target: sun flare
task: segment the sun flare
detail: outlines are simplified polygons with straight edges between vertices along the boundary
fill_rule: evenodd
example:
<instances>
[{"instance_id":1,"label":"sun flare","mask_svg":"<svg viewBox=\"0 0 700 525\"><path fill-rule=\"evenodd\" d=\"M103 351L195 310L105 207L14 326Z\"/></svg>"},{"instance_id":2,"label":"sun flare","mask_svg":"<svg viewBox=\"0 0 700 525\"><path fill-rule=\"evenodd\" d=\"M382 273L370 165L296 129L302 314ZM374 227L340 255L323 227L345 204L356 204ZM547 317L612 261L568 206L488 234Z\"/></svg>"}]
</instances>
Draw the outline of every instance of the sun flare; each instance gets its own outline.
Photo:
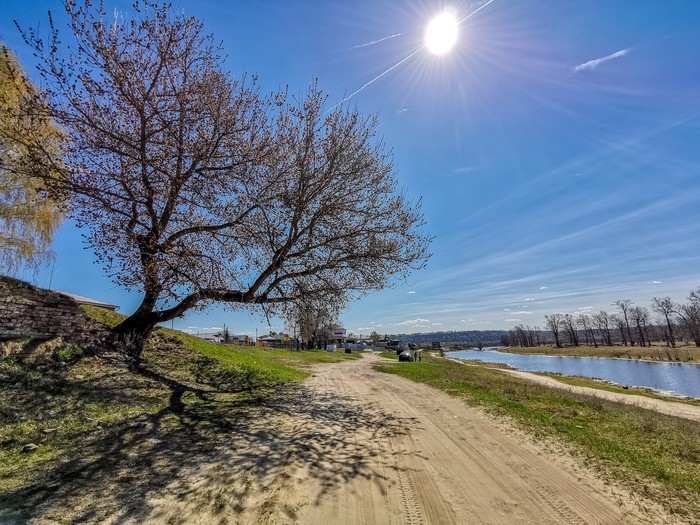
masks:
<instances>
[{"instance_id":1,"label":"sun flare","mask_svg":"<svg viewBox=\"0 0 700 525\"><path fill-rule=\"evenodd\" d=\"M457 41L458 35L458 21L454 14L447 12L443 12L432 19L429 23L425 32L425 44L429 51L437 55L442 55L447 53L453 48Z\"/></svg>"}]
</instances>

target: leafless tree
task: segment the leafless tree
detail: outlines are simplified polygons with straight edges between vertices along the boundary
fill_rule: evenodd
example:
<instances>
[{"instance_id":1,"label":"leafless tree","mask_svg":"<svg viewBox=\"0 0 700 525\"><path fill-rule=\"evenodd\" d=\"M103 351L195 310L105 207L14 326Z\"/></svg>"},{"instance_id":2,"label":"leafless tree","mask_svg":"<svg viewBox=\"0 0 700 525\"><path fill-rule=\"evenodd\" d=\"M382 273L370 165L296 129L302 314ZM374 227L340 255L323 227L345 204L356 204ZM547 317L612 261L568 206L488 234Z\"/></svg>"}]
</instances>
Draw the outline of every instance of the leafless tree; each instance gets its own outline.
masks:
<instances>
[{"instance_id":1,"label":"leafless tree","mask_svg":"<svg viewBox=\"0 0 700 525\"><path fill-rule=\"evenodd\" d=\"M676 343L674 329L675 306L670 297L656 298L655 296L652 300L652 309L662 317L665 324L665 329L666 339L670 347L675 347Z\"/></svg>"},{"instance_id":2,"label":"leafless tree","mask_svg":"<svg viewBox=\"0 0 700 525\"><path fill-rule=\"evenodd\" d=\"M634 303L632 300L626 299L621 299L614 302L613 305L617 306L622 316L627 333L627 337L623 337L623 343L627 346L627 340L629 340L630 345L634 345L635 342L631 332L630 323L629 316L630 318L630 311Z\"/></svg>"},{"instance_id":3,"label":"leafless tree","mask_svg":"<svg viewBox=\"0 0 700 525\"><path fill-rule=\"evenodd\" d=\"M63 128L69 140L61 177L49 182L57 193L72 195L70 212L80 226L88 228L87 241L116 283L143 293L141 304L115 331L115 338L137 363L145 339L156 324L217 301L239 306L275 308L303 297L332 297L337 305L387 285L426 265L430 240L422 231L424 223L419 203L412 203L397 186L392 155L376 136L377 120L343 106L325 109L325 97L314 84L304 96L291 97L285 92L262 97L252 79L242 76L234 80L224 71L220 51L198 20L148 0L136 0L133 19L109 15L86 0L83 6L65 2L72 38L61 38L51 21L51 37L45 42L30 30L22 33L38 57L50 116Z\"/></svg>"},{"instance_id":4,"label":"leafless tree","mask_svg":"<svg viewBox=\"0 0 700 525\"><path fill-rule=\"evenodd\" d=\"M649 318L650 318L648 309L644 307L636 306L629 310L631 322L632 321L636 329L640 346L647 346L651 343L648 331Z\"/></svg>"},{"instance_id":5,"label":"leafless tree","mask_svg":"<svg viewBox=\"0 0 700 525\"><path fill-rule=\"evenodd\" d=\"M311 296L304 296L299 299L286 305L284 314L287 324L299 337L306 348L314 348L326 343L332 338L334 326L338 325L339 310L335 301L331 298L321 299Z\"/></svg>"},{"instance_id":6,"label":"leafless tree","mask_svg":"<svg viewBox=\"0 0 700 525\"><path fill-rule=\"evenodd\" d=\"M688 297L688 302L683 304L676 304L674 307L674 311L679 317L690 338L695 342L696 346L700 347L700 287L697 290L691 291Z\"/></svg>"},{"instance_id":7,"label":"leafless tree","mask_svg":"<svg viewBox=\"0 0 700 525\"><path fill-rule=\"evenodd\" d=\"M613 313L610 317L611 323L619 330L621 340L624 346L627 346L628 342L626 331L626 324L624 318L621 316Z\"/></svg>"},{"instance_id":8,"label":"leafless tree","mask_svg":"<svg viewBox=\"0 0 700 525\"><path fill-rule=\"evenodd\" d=\"M580 314L577 318L577 325L583 330L585 339L586 341L586 345L590 345L591 341L593 343L594 347L598 348L598 345L593 328L593 323L591 317L585 314Z\"/></svg>"},{"instance_id":9,"label":"leafless tree","mask_svg":"<svg viewBox=\"0 0 700 525\"><path fill-rule=\"evenodd\" d=\"M566 334L568 339L571 346L579 346L579 339L578 332L575 319L573 315L569 314L563 314L561 318L561 325Z\"/></svg>"},{"instance_id":10,"label":"leafless tree","mask_svg":"<svg viewBox=\"0 0 700 525\"><path fill-rule=\"evenodd\" d=\"M554 338L556 347L559 348L561 347L560 333L560 328L562 320L562 314L556 313L549 315L545 315L545 324L552 334Z\"/></svg>"},{"instance_id":11,"label":"leafless tree","mask_svg":"<svg viewBox=\"0 0 700 525\"><path fill-rule=\"evenodd\" d=\"M593 316L593 323L596 329L601 336L605 345L612 346L612 330L611 326L613 323L610 315L605 311L601 311Z\"/></svg>"}]
</instances>

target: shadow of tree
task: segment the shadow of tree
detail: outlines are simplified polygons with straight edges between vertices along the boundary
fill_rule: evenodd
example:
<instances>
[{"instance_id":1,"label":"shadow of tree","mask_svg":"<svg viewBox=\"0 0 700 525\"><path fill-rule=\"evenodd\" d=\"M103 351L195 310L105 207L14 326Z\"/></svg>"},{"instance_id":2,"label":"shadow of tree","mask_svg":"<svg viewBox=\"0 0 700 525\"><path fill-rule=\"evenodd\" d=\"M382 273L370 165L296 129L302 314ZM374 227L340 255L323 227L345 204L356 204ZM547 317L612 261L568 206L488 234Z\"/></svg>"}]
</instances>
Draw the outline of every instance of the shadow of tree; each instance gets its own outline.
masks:
<instances>
[{"instance_id":1,"label":"shadow of tree","mask_svg":"<svg viewBox=\"0 0 700 525\"><path fill-rule=\"evenodd\" d=\"M173 389L167 406L156 412L144 412L130 421L116 424L80 441L78 450L73 450L65 460L52 462L40 479L27 486L0 496L0 520L4 523L140 523L146 521L169 523L190 523L186 516L207 516L221 523L234 522L247 512L262 517L280 512L294 520L298 507L285 504L281 495L298 484L308 483L315 488L312 504L317 504L327 495L355 478L365 479L370 482L386 481L366 440L384 440L405 434L416 422L368 408L355 400L330 392L318 392L299 384L288 384L271 392L252 391L244 395L193 393ZM127 396L132 393L115 390L110 395Z\"/></svg>"}]
</instances>

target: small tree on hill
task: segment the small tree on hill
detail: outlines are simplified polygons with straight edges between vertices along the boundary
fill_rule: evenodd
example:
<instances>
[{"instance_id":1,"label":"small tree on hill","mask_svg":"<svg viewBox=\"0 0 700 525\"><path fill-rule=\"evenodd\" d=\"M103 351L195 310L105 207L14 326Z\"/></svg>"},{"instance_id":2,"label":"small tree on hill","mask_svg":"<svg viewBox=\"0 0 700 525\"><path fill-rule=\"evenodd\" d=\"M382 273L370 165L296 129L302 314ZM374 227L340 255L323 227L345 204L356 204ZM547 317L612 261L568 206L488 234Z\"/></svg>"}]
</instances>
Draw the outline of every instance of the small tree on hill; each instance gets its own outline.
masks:
<instances>
[{"instance_id":1,"label":"small tree on hill","mask_svg":"<svg viewBox=\"0 0 700 525\"><path fill-rule=\"evenodd\" d=\"M137 310L115 329L115 338L137 362L146 337L157 324L216 301L251 307L264 305L271 310L304 297L327 298L337 304L384 286L427 263L429 239L422 231L423 219L419 208L398 189L391 155L376 137L377 120L342 106L325 110L325 98L314 84L305 95L294 99L281 92L265 98L245 76L233 81L223 69L220 51L199 21L147 0L136 0L134 20L113 19L86 0L83 7L65 2L74 46L64 45L52 24L52 37L45 43L31 31L23 34L37 54L49 97L49 114L66 130L69 140L61 179L47 181L57 190L72 194L70 213L88 232L87 241L117 283L143 293Z\"/></svg>"}]
</instances>

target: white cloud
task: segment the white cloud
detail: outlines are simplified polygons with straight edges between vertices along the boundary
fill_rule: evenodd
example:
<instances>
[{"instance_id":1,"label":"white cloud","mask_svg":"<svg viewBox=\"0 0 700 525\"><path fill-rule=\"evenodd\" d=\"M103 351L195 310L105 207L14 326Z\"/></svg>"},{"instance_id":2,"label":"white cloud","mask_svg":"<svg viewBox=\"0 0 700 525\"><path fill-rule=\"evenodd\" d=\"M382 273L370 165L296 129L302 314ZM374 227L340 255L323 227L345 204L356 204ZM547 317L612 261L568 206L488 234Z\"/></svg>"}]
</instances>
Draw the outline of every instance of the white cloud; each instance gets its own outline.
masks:
<instances>
[{"instance_id":1,"label":"white cloud","mask_svg":"<svg viewBox=\"0 0 700 525\"><path fill-rule=\"evenodd\" d=\"M504 311L509 312L512 310L509 308L505 308Z\"/></svg>"},{"instance_id":2,"label":"white cloud","mask_svg":"<svg viewBox=\"0 0 700 525\"><path fill-rule=\"evenodd\" d=\"M464 167L459 167L454 169L453 172L456 173L469 173L474 172L479 170L479 168L475 166L462 166Z\"/></svg>"},{"instance_id":3,"label":"white cloud","mask_svg":"<svg viewBox=\"0 0 700 525\"><path fill-rule=\"evenodd\" d=\"M593 309L593 307L589 306L585 307L580 307L579 306L578 311L582 313L587 313L592 311Z\"/></svg>"},{"instance_id":4,"label":"white cloud","mask_svg":"<svg viewBox=\"0 0 700 525\"><path fill-rule=\"evenodd\" d=\"M515 312L510 312L514 315L532 315L533 312L529 311L513 311Z\"/></svg>"},{"instance_id":5,"label":"white cloud","mask_svg":"<svg viewBox=\"0 0 700 525\"><path fill-rule=\"evenodd\" d=\"M395 323L396 325L411 326L428 326L432 324L430 320L426 319L418 318L416 319L403 321L401 322Z\"/></svg>"},{"instance_id":6,"label":"white cloud","mask_svg":"<svg viewBox=\"0 0 700 525\"><path fill-rule=\"evenodd\" d=\"M524 301L527 302L535 301L535 299L533 298L527 297L529 298L525 298Z\"/></svg>"},{"instance_id":7,"label":"white cloud","mask_svg":"<svg viewBox=\"0 0 700 525\"><path fill-rule=\"evenodd\" d=\"M406 293L410 294L414 294L417 292L415 291L409 291Z\"/></svg>"},{"instance_id":8,"label":"white cloud","mask_svg":"<svg viewBox=\"0 0 700 525\"><path fill-rule=\"evenodd\" d=\"M522 319L516 318L508 318L510 319L506 319L503 321L509 323L514 322L522 322Z\"/></svg>"},{"instance_id":9,"label":"white cloud","mask_svg":"<svg viewBox=\"0 0 700 525\"><path fill-rule=\"evenodd\" d=\"M621 50L606 56L588 61L578 65L572 68L572 73L577 73L581 71L588 71L596 69L600 65L604 63L624 56L628 54L630 50L628 49L623 49Z\"/></svg>"},{"instance_id":10,"label":"white cloud","mask_svg":"<svg viewBox=\"0 0 700 525\"><path fill-rule=\"evenodd\" d=\"M540 290L545 290L549 288L547 286L543 286L538 289Z\"/></svg>"},{"instance_id":11,"label":"white cloud","mask_svg":"<svg viewBox=\"0 0 700 525\"><path fill-rule=\"evenodd\" d=\"M437 322L439 323L432 323L432 326L439 327L445 326L443 325L445 324Z\"/></svg>"},{"instance_id":12,"label":"white cloud","mask_svg":"<svg viewBox=\"0 0 700 525\"><path fill-rule=\"evenodd\" d=\"M646 284L654 285L658 284L662 284L664 282L662 281L661 281L656 280L652 281Z\"/></svg>"}]
</instances>

